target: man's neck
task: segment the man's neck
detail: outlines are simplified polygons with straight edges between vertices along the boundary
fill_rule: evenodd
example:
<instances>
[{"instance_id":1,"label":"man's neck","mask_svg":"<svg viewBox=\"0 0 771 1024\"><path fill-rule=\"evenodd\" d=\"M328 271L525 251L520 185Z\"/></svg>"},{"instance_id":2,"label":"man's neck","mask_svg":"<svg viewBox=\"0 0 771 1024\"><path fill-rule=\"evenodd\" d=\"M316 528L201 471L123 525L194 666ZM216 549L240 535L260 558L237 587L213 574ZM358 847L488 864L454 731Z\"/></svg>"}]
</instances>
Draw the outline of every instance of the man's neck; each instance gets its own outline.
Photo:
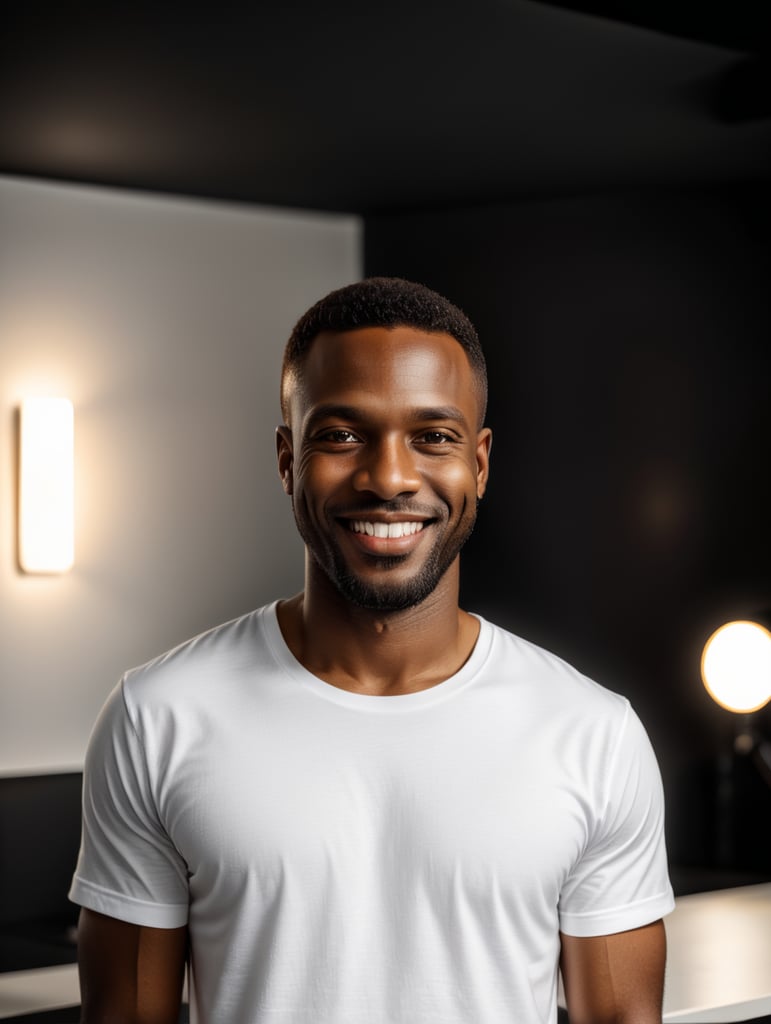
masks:
<instances>
[{"instance_id":1,"label":"man's neck","mask_svg":"<svg viewBox=\"0 0 771 1024\"><path fill-rule=\"evenodd\" d=\"M400 612L384 612L361 608L342 597L328 581L306 574L306 591L279 605L278 618L284 638L293 654L307 670L330 684L346 690L377 696L401 695L426 689L443 681L459 670L471 654L479 632L478 621L458 607L458 563L445 574L434 592L420 604Z\"/></svg>"}]
</instances>

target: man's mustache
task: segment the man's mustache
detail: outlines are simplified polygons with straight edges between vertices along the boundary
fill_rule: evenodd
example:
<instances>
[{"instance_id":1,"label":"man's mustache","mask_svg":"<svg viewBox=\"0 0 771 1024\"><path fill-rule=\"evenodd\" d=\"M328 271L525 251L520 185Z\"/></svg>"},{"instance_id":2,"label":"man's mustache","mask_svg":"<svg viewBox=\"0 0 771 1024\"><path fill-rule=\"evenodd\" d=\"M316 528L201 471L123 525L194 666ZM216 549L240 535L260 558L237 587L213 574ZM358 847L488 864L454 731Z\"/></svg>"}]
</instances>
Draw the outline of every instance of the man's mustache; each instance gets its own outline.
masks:
<instances>
[{"instance_id":1,"label":"man's mustache","mask_svg":"<svg viewBox=\"0 0 771 1024\"><path fill-rule=\"evenodd\" d=\"M437 519L441 513L434 507L416 503L408 499L398 497L387 501L380 500L362 501L350 505L330 507L327 511L335 518L340 517L349 518L364 517L375 513L381 515L403 515L413 516L418 519Z\"/></svg>"}]
</instances>

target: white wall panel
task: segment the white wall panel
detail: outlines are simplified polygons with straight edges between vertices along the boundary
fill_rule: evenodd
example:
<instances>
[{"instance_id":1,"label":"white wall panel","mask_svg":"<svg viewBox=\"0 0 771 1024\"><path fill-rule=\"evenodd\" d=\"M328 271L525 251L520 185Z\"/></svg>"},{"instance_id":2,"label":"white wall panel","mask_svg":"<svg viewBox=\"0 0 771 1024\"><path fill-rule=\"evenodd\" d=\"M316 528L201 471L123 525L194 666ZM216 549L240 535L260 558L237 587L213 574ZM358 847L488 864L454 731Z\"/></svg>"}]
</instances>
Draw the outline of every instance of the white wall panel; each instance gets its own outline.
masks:
<instances>
[{"instance_id":1,"label":"white wall panel","mask_svg":"<svg viewBox=\"0 0 771 1024\"><path fill-rule=\"evenodd\" d=\"M217 623L302 586L302 550L275 469L273 429L280 419L277 394L282 347L298 315L325 292L361 276L361 224L357 218L194 201L0 178L0 774L80 767L90 727L105 697L124 670ZM23 397L58 393L73 399L75 410L75 567L65 576L38 577L21 574L16 563L15 414Z\"/></svg>"}]
</instances>

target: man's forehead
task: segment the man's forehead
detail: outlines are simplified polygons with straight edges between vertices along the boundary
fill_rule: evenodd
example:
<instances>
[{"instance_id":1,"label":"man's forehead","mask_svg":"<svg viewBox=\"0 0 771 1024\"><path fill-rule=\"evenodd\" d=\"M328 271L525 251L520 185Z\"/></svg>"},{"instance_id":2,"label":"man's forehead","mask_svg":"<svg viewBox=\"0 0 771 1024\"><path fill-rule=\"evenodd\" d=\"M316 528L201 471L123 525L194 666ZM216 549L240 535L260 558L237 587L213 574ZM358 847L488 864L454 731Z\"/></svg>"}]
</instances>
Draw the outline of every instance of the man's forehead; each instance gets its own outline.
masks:
<instances>
[{"instance_id":1,"label":"man's forehead","mask_svg":"<svg viewBox=\"0 0 771 1024\"><path fill-rule=\"evenodd\" d=\"M413 406L464 405L467 419L476 421L483 406L479 383L465 349L452 334L405 325L367 326L342 331L326 329L315 336L290 380L285 380L285 394L295 416L305 417L310 405L337 400L338 395L357 391L372 396L389 392Z\"/></svg>"},{"instance_id":2,"label":"man's forehead","mask_svg":"<svg viewBox=\"0 0 771 1024\"><path fill-rule=\"evenodd\" d=\"M394 369L407 361L417 367L422 364L426 371L441 364L456 367L454 374L464 374L472 371L467 354L459 342L453 336L443 332L431 332L408 326L397 325L393 327L365 327L343 331L322 331L314 338L306 355L305 369L321 373L328 371L338 372L342 368L352 368L360 372L376 372L383 368Z\"/></svg>"},{"instance_id":3,"label":"man's forehead","mask_svg":"<svg viewBox=\"0 0 771 1024\"><path fill-rule=\"evenodd\" d=\"M448 342L464 351L463 346L454 336L444 331L430 330L407 324L395 324L391 325L368 325L340 330L330 329L320 331L309 344L308 350L312 351L314 347L340 343L349 343L353 346L376 342L382 342L386 345L413 344L417 346L435 344L441 346Z\"/></svg>"},{"instance_id":4,"label":"man's forehead","mask_svg":"<svg viewBox=\"0 0 771 1024\"><path fill-rule=\"evenodd\" d=\"M473 375L465 352L455 339L445 334L423 332L408 328L387 330L380 328L363 328L355 331L341 332L325 332L314 339L301 372L306 397L329 391L362 388L369 391L373 388L397 390L401 393L428 390L435 392L462 393L473 389Z\"/></svg>"}]
</instances>

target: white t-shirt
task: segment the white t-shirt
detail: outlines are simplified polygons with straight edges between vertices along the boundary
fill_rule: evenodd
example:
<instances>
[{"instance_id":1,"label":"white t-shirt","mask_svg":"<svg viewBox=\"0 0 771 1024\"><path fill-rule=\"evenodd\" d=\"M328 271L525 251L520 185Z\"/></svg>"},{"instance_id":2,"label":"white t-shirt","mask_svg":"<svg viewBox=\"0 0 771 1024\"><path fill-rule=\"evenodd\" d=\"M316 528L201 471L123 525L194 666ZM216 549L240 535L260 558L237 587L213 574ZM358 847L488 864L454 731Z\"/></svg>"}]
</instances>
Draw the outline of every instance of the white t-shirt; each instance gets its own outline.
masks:
<instances>
[{"instance_id":1,"label":"white t-shirt","mask_svg":"<svg viewBox=\"0 0 771 1024\"><path fill-rule=\"evenodd\" d=\"M578 936L612 933L652 922L673 909L663 838L662 790L656 762L644 730L625 699L604 689L545 651L482 620L476 649L459 672L439 685L410 695L379 697L342 691L307 672L287 649L272 605L210 631L124 677L97 721L85 767L83 844L70 895L78 904L125 921L161 928L190 924L192 1020L215 1024L540 1024L555 1021L559 930Z\"/></svg>"}]
</instances>

